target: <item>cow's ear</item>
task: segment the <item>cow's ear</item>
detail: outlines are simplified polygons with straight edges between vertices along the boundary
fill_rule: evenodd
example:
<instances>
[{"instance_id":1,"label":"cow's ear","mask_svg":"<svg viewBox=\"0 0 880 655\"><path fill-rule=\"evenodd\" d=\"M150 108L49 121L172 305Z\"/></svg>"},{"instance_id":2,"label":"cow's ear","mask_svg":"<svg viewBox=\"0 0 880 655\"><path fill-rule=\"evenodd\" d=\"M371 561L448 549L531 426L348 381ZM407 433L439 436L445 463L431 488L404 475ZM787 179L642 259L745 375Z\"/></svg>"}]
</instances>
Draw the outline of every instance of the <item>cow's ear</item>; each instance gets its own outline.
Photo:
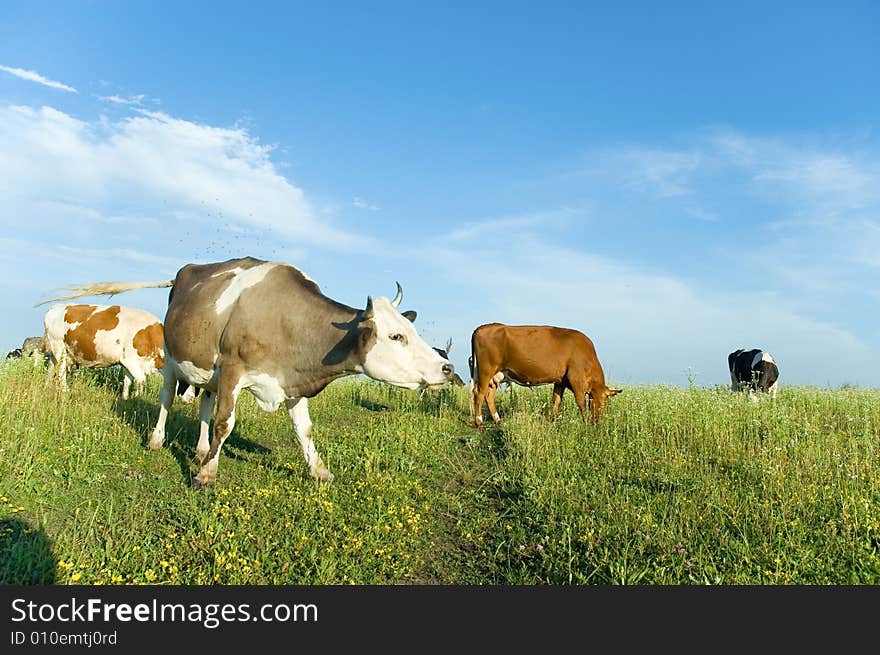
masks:
<instances>
[{"instance_id":1,"label":"cow's ear","mask_svg":"<svg viewBox=\"0 0 880 655\"><path fill-rule=\"evenodd\" d=\"M368 323L361 323L360 329L359 342L362 350L369 350L376 339L375 332L372 322Z\"/></svg>"},{"instance_id":2,"label":"cow's ear","mask_svg":"<svg viewBox=\"0 0 880 655\"><path fill-rule=\"evenodd\" d=\"M367 301L366 307L363 314L363 318L368 320L374 318L374 313L373 302L372 297L368 296Z\"/></svg>"},{"instance_id":3,"label":"cow's ear","mask_svg":"<svg viewBox=\"0 0 880 655\"><path fill-rule=\"evenodd\" d=\"M402 317L403 316L409 320L410 322L414 322L417 316L417 312L413 310L407 310L409 311L402 312Z\"/></svg>"}]
</instances>

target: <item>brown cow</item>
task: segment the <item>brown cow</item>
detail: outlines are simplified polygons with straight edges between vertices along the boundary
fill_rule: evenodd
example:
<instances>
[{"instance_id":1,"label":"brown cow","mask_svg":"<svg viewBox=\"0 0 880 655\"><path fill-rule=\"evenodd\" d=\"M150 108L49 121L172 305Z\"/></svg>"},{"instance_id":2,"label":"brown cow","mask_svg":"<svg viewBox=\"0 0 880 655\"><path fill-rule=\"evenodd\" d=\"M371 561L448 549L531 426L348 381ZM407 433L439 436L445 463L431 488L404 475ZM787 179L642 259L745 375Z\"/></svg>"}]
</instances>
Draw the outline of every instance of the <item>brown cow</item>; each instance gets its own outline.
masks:
<instances>
[{"instance_id":1,"label":"brown cow","mask_svg":"<svg viewBox=\"0 0 880 655\"><path fill-rule=\"evenodd\" d=\"M485 399L496 425L501 421L494 402L495 393L502 380L525 386L553 384L553 417L557 414L565 389L571 390L582 415L586 419L587 404L586 397L590 396L590 408L595 421L601 417L609 397L618 394L623 390L606 386L603 370L598 360L592 341L582 333L572 329L550 326L510 326L499 323L489 323L476 328L471 337L473 365L472 413L477 427L483 427L482 408Z\"/></svg>"}]
</instances>

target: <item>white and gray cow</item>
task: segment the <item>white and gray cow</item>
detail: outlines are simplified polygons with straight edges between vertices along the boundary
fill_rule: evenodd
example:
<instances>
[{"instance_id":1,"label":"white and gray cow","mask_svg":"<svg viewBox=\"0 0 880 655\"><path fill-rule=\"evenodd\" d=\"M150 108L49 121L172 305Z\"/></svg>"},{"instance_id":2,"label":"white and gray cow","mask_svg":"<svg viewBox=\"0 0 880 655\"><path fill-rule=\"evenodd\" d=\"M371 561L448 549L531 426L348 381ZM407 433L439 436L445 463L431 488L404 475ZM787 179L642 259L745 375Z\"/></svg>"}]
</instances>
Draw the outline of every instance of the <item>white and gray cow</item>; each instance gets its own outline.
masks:
<instances>
[{"instance_id":1,"label":"white and gray cow","mask_svg":"<svg viewBox=\"0 0 880 655\"><path fill-rule=\"evenodd\" d=\"M284 404L303 451L310 476L323 481L333 478L315 448L307 402L338 377L361 373L376 380L412 390L439 387L453 381L454 367L421 339L412 323L416 312L398 312L403 293L398 283L395 299L368 297L365 309L355 309L325 296L316 283L291 264L247 258L203 265L189 264L180 269L174 279L161 282L106 283L73 286L76 295L113 294L137 288L172 287L164 323L165 352L164 384L160 394L161 409L148 446L155 451L164 444L166 419L179 380L203 391L200 403L200 434L196 452L201 467L192 483L197 489L215 482L221 447L234 428L237 397L246 388L264 411L273 411ZM212 436L209 443L209 424L216 405Z\"/></svg>"}]
</instances>

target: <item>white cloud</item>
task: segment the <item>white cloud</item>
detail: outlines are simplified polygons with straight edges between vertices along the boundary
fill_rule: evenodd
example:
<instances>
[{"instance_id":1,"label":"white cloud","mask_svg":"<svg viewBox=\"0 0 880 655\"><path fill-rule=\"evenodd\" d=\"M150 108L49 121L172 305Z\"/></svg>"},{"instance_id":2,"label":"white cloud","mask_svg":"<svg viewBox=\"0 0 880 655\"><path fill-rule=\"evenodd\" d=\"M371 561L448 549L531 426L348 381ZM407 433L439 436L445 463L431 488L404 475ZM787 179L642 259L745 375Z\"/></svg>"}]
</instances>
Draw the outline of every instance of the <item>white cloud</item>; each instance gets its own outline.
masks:
<instances>
[{"instance_id":1,"label":"white cloud","mask_svg":"<svg viewBox=\"0 0 880 655\"><path fill-rule=\"evenodd\" d=\"M99 99L106 102L130 106L141 106L145 97L145 94L134 95L126 97L122 97L116 94L108 96L98 96Z\"/></svg>"},{"instance_id":2,"label":"white cloud","mask_svg":"<svg viewBox=\"0 0 880 655\"><path fill-rule=\"evenodd\" d=\"M452 241L463 241L474 240L490 234L495 238L500 238L514 230L519 231L540 226L543 230L563 225L580 212L572 208L564 207L563 208L520 215L466 222L460 227L454 229L442 237Z\"/></svg>"},{"instance_id":3,"label":"white cloud","mask_svg":"<svg viewBox=\"0 0 880 655\"><path fill-rule=\"evenodd\" d=\"M361 197L355 197L352 202L352 206L353 206L359 209L367 209L373 211L378 211L379 207L369 202Z\"/></svg>"},{"instance_id":4,"label":"white cloud","mask_svg":"<svg viewBox=\"0 0 880 655\"><path fill-rule=\"evenodd\" d=\"M215 127L175 118L163 113L140 111L137 115L113 122L105 118L90 122L82 121L50 107L0 107L0 188L19 216L33 227L73 227L68 220L71 207L120 220L142 216L162 220L166 238L183 226L222 230L225 224L246 225L267 231L267 235L345 251L369 241L333 227L323 218L319 221L303 191L278 173L270 158L272 148L261 144L243 128ZM89 222L78 222L75 227L90 231ZM64 211L45 211L53 203Z\"/></svg>"},{"instance_id":5,"label":"white cloud","mask_svg":"<svg viewBox=\"0 0 880 655\"><path fill-rule=\"evenodd\" d=\"M303 264L315 249L339 253L373 246L371 239L334 227L331 216L315 212L305 192L279 173L270 156L273 151L242 128L215 127L156 113L139 112L118 121L103 117L85 121L51 107L0 106L0 222L4 233L0 245L0 284L5 302L16 309L0 326L0 338L16 346L25 335L40 332L44 307L33 308L34 303L54 295L51 290L65 285L109 280L128 281L170 279L184 263L201 263L248 255ZM126 293L124 302L163 316L168 297L166 292L146 290Z\"/></svg>"},{"instance_id":6,"label":"white cloud","mask_svg":"<svg viewBox=\"0 0 880 655\"><path fill-rule=\"evenodd\" d=\"M78 93L76 89L67 85L47 78L34 71L0 65L0 69L22 79L38 83L48 87L74 93Z\"/></svg>"}]
</instances>

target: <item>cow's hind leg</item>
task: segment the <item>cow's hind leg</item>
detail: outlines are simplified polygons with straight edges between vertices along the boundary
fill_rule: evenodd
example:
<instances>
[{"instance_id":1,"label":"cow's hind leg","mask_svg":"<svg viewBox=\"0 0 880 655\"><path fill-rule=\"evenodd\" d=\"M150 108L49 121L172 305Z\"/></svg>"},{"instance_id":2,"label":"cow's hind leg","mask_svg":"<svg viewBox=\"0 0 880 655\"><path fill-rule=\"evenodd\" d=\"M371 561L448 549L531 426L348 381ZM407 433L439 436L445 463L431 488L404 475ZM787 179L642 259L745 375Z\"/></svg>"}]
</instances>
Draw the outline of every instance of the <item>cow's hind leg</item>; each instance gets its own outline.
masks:
<instances>
[{"instance_id":1,"label":"cow's hind leg","mask_svg":"<svg viewBox=\"0 0 880 655\"><path fill-rule=\"evenodd\" d=\"M235 422L235 406L240 390L238 383L238 375L232 375L224 376L222 367L218 388L217 397L217 411L214 421L213 436L208 453L201 461L200 469L192 484L196 490L215 483L220 453L223 444L233 430Z\"/></svg>"},{"instance_id":2,"label":"cow's hind leg","mask_svg":"<svg viewBox=\"0 0 880 655\"><path fill-rule=\"evenodd\" d=\"M311 437L312 429L312 423L308 410L307 397L289 399L285 401L288 412L291 418L294 430L299 440L307 464L310 477L323 481L330 481L333 477L332 473L328 470L319 455Z\"/></svg>"},{"instance_id":3,"label":"cow's hind leg","mask_svg":"<svg viewBox=\"0 0 880 655\"><path fill-rule=\"evenodd\" d=\"M141 361L136 358L127 357L120 362L123 369L125 378L123 384L123 399L127 399L131 396L138 396L142 394L147 374L144 366Z\"/></svg>"},{"instance_id":4,"label":"cow's hind leg","mask_svg":"<svg viewBox=\"0 0 880 655\"><path fill-rule=\"evenodd\" d=\"M66 350L62 350L55 359L56 364L55 367L54 376L57 380L62 390L66 392L68 389L67 377L69 366Z\"/></svg>"},{"instance_id":5,"label":"cow's hind leg","mask_svg":"<svg viewBox=\"0 0 880 655\"><path fill-rule=\"evenodd\" d=\"M488 381L475 381L473 387L473 399L472 404L473 412L473 416L476 427L481 428L483 427L482 407L486 396L488 385Z\"/></svg>"},{"instance_id":6,"label":"cow's hind leg","mask_svg":"<svg viewBox=\"0 0 880 655\"><path fill-rule=\"evenodd\" d=\"M123 374L122 399L127 400L130 394L130 389L134 378L130 372L127 368L123 367Z\"/></svg>"},{"instance_id":7,"label":"cow's hind leg","mask_svg":"<svg viewBox=\"0 0 880 655\"><path fill-rule=\"evenodd\" d=\"M160 409L156 424L152 432L148 445L151 450L158 450L162 447L165 437L165 425L168 413L174 400L176 384L176 377L169 362L163 369L163 385L160 391Z\"/></svg>"},{"instance_id":8,"label":"cow's hind leg","mask_svg":"<svg viewBox=\"0 0 880 655\"><path fill-rule=\"evenodd\" d=\"M562 399L566 387L564 383L560 382L554 384L552 396L552 409L551 418L556 418Z\"/></svg>"},{"instance_id":9,"label":"cow's hind leg","mask_svg":"<svg viewBox=\"0 0 880 655\"><path fill-rule=\"evenodd\" d=\"M210 447L209 436L210 424L216 400L216 394L209 391L205 390L200 401L199 409L200 423L199 439L196 450L196 454L197 460L200 464L208 454Z\"/></svg>"}]
</instances>

